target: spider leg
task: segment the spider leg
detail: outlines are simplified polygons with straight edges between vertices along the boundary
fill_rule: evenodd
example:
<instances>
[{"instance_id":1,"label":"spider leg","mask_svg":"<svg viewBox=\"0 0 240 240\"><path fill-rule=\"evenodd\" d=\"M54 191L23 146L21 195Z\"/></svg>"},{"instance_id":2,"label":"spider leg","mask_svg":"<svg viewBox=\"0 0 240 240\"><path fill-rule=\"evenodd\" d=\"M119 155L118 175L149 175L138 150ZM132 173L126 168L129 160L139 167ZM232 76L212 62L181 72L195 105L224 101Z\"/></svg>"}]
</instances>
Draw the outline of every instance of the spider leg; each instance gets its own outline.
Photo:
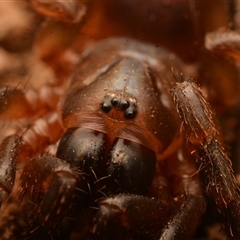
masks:
<instances>
[{"instance_id":1,"label":"spider leg","mask_svg":"<svg viewBox=\"0 0 240 240\"><path fill-rule=\"evenodd\" d=\"M236 32L232 31L221 31L217 32L211 32L206 35L205 40L205 45L206 49L215 54L231 58L237 60L235 61L240 61L240 34Z\"/></svg>"},{"instance_id":2,"label":"spider leg","mask_svg":"<svg viewBox=\"0 0 240 240\"><path fill-rule=\"evenodd\" d=\"M71 210L75 199L77 202L77 210L81 209L89 199L89 195L88 175L83 173L76 165L72 167L65 161L55 157L45 156L33 158L26 163L26 159L36 155L38 151L42 152L46 143L49 144L49 138L51 141L51 130L55 132L55 121L58 117L49 116L44 119L39 119L22 135L22 139L15 136L7 138L3 141L1 155L11 156L9 160L3 157L3 165L2 169L4 170L4 164L10 162L14 167L14 169L8 167L11 181L5 183L7 189L8 185L12 187L16 172L15 162L23 162L25 166L20 173L20 181L16 182L17 187L15 187L17 193L13 193L10 203L6 205L7 208L0 220L2 224L0 229L3 239L8 239L8 236L16 237L21 235L33 237L36 234L45 237L49 234L52 236L58 232L58 226L67 234L70 229L67 218L71 216ZM21 215L19 223L10 222L9 218L16 215ZM88 167L92 163L86 163L86 166L82 166L88 174ZM20 144L14 147L15 139L21 139ZM67 156L76 149L68 151L63 147L64 152L66 151ZM85 139L88 146L90 140L86 136L84 132ZM15 208L16 202L18 197L19 207ZM83 143L83 151L87 145ZM87 150L86 155L91 159ZM7 196L11 190L7 191ZM6 194L2 194L4 199ZM92 146L96 146L94 142ZM81 165L78 161L77 165Z\"/></svg>"},{"instance_id":3,"label":"spider leg","mask_svg":"<svg viewBox=\"0 0 240 240\"><path fill-rule=\"evenodd\" d=\"M112 239L118 237L117 239L125 239L126 236L134 236L135 240L137 235L139 239L159 239L191 239L200 221L201 217L205 210L205 200L202 196L189 195L185 196L180 207L177 207L173 200L169 202L169 198L164 198L163 195L160 199L128 194L122 194L107 199L101 202L99 209L95 217L94 225L92 231L94 239Z\"/></svg>"},{"instance_id":4,"label":"spider leg","mask_svg":"<svg viewBox=\"0 0 240 240\"><path fill-rule=\"evenodd\" d=\"M0 205L1 205L3 201L7 198L12 190L15 178L16 164L16 159L18 152L18 147L20 143L20 138L16 136L11 136L4 139L0 146Z\"/></svg>"},{"instance_id":5,"label":"spider leg","mask_svg":"<svg viewBox=\"0 0 240 240\"><path fill-rule=\"evenodd\" d=\"M50 144L54 144L55 143L59 140L63 133L63 128L61 122L57 113L55 112L50 112L50 113L40 118L37 118L26 130L16 133L21 136L22 140L22 144L20 146L21 150L19 153L18 160L19 164L20 162L24 163L26 160L31 158L43 152Z\"/></svg>"},{"instance_id":6,"label":"spider leg","mask_svg":"<svg viewBox=\"0 0 240 240\"><path fill-rule=\"evenodd\" d=\"M38 91L33 89L29 89L23 90L15 88L7 87L0 90L0 120L12 120L22 118L34 117L39 116L48 112L56 109L58 103L61 96L63 92L62 87L58 86L43 85Z\"/></svg>"},{"instance_id":7,"label":"spider leg","mask_svg":"<svg viewBox=\"0 0 240 240\"><path fill-rule=\"evenodd\" d=\"M26 159L29 159L35 155L43 151L49 144L57 141L60 137L63 131L57 115L56 113L52 113L42 118L37 120L27 129L25 133L21 133L7 137L3 141L0 146L0 160L1 158L0 167L0 182L2 186L0 197L1 204L5 198L11 193L13 186L15 178L17 167L20 168L20 163L25 163Z\"/></svg>"},{"instance_id":8,"label":"spider leg","mask_svg":"<svg viewBox=\"0 0 240 240\"><path fill-rule=\"evenodd\" d=\"M54 225L59 222L61 222L66 213L69 209L69 204L74 196L75 190L77 183L78 179L78 175L72 170L69 164L62 160L58 158L49 156L43 156L34 158L27 162L26 166L25 166L21 175L21 186L22 194L28 193L31 197L31 200L37 204L38 208L38 214L44 225Z\"/></svg>"},{"instance_id":9,"label":"spider leg","mask_svg":"<svg viewBox=\"0 0 240 240\"><path fill-rule=\"evenodd\" d=\"M20 189L20 183L19 179L21 175L23 168L28 160L40 153L42 153L47 146L51 143L55 143L61 136L63 130L56 112L53 112L41 118L37 118L27 130L18 132L14 135L4 138L0 146L0 184L1 188L0 195L0 200L2 205L0 221L0 231L1 239L19 239L22 232L27 226L27 219L26 214L32 206L24 197L25 188ZM15 216L21 216L17 218L17 220Z\"/></svg>"},{"instance_id":10,"label":"spider leg","mask_svg":"<svg viewBox=\"0 0 240 240\"><path fill-rule=\"evenodd\" d=\"M106 135L89 129L73 128L66 131L60 142L57 153L57 157L44 156L40 157L36 157L27 162L21 174L21 195L26 199L31 199L29 204L34 209L29 211L30 221L29 228L25 234L27 236L31 236L35 228L38 227L40 231L35 231L38 237L41 232L47 231L46 235L54 235L56 231L60 228L64 231L64 234L68 234L78 221L78 214L81 216L86 214L81 212L89 203L93 189L94 183L97 179L91 176L97 172L98 165L102 157Z\"/></svg>"},{"instance_id":11,"label":"spider leg","mask_svg":"<svg viewBox=\"0 0 240 240\"><path fill-rule=\"evenodd\" d=\"M229 222L230 228L230 234L233 236L239 236L240 232L239 224L240 222L240 216L239 212L240 206L240 201L239 190L231 165L231 163L227 156L221 143L220 137L213 120L213 115L198 86L194 83L190 81L186 81L182 83L178 83L176 87L172 90L173 98L180 116L183 121L189 146L196 152L198 161L203 165L203 173L207 182L207 190L214 198L220 212L224 214Z\"/></svg>"},{"instance_id":12,"label":"spider leg","mask_svg":"<svg viewBox=\"0 0 240 240\"><path fill-rule=\"evenodd\" d=\"M36 11L43 15L69 23L75 23L81 20L86 11L86 8L84 4L80 2L76 1L67 2L59 1L51 2L53 1L47 1L43 2L38 0L30 0L29 2Z\"/></svg>"},{"instance_id":13,"label":"spider leg","mask_svg":"<svg viewBox=\"0 0 240 240\"><path fill-rule=\"evenodd\" d=\"M133 237L132 239L148 239L157 239L160 235L161 231L168 221L176 212L176 207L173 200L169 202L168 199L156 199L138 195L128 194L120 194L106 199L100 203L100 206L94 220L94 224L92 229L93 239L126 239L127 235Z\"/></svg>"},{"instance_id":14,"label":"spider leg","mask_svg":"<svg viewBox=\"0 0 240 240\"><path fill-rule=\"evenodd\" d=\"M92 231L94 239L112 239L118 232L121 239L129 235L136 239L137 237L141 239L145 237L153 239L168 239L191 239L205 210L205 200L202 195L200 183L195 165L187 153L181 154L180 150L164 162L164 166L158 166L156 176L151 193L155 198L151 198L140 195L130 194L119 194L102 201L94 220L94 224ZM135 143L130 144L125 142L125 146L120 138L113 148L109 169L109 172L118 184L122 191L126 190L131 193L145 194L147 190L137 187L142 181L147 180L151 166L149 161L151 154L142 147L142 151L136 148ZM143 163L135 166L138 170L134 169L131 165L138 161ZM145 172L141 170L141 165L149 170ZM149 165L144 166L144 157ZM185 227L191 225L191 231ZM169 186L165 184L169 178ZM169 187L173 189L169 193ZM137 161L137 156L140 160ZM138 181L136 185L133 184Z\"/></svg>"},{"instance_id":15,"label":"spider leg","mask_svg":"<svg viewBox=\"0 0 240 240\"><path fill-rule=\"evenodd\" d=\"M161 235L161 240L172 239L191 239L193 236L198 226L202 216L205 211L206 205L206 201L203 196L201 183L196 166L191 155L188 154L186 148L179 148L177 152L171 157L166 161L164 168L167 172L167 176L169 180L171 189L172 189L172 194L177 204L178 208L176 214L168 222L164 228Z\"/></svg>"},{"instance_id":16,"label":"spider leg","mask_svg":"<svg viewBox=\"0 0 240 240\"><path fill-rule=\"evenodd\" d=\"M206 35L205 40L205 46L208 51L212 54L218 57L220 56L228 59L232 59L237 62L240 62L240 35L237 31L223 31L211 32ZM239 76L237 76L237 80L235 84L231 83L232 87L236 89L237 93L235 102L235 106L232 112L228 115L232 116L236 122L236 127L233 128L234 134L239 137L240 126L239 125L239 98ZM233 144L234 145L233 150L233 168L236 176L239 180L239 175L240 171L239 166L239 158L240 154L239 151L240 147L239 138L237 136ZM227 130L229 131L229 126ZM238 64L237 67L238 70Z\"/></svg>"},{"instance_id":17,"label":"spider leg","mask_svg":"<svg viewBox=\"0 0 240 240\"><path fill-rule=\"evenodd\" d=\"M204 89L207 94L208 100L215 108L215 112L217 111L219 115L229 115L230 111L234 111L234 108L239 105L239 66L238 62L240 61L240 37L239 33L233 31L227 30L229 31L217 31L206 34L205 39L205 49L208 51L204 51L203 63L199 74L200 74L201 85ZM223 130L227 127L223 126Z\"/></svg>"},{"instance_id":18,"label":"spider leg","mask_svg":"<svg viewBox=\"0 0 240 240\"><path fill-rule=\"evenodd\" d=\"M20 196L20 202L17 211L18 215L23 219L24 223L20 231L20 235L26 238L33 239L58 239L59 235L65 239L69 237L70 232L74 226L77 219L74 221L73 219L76 213L85 204L89 197L87 181L85 180L86 175L75 169L71 168L70 164L59 158L48 156L40 156L30 159L26 164L20 175L20 182L17 196ZM77 197L77 205L74 205L74 201Z\"/></svg>"}]
</instances>

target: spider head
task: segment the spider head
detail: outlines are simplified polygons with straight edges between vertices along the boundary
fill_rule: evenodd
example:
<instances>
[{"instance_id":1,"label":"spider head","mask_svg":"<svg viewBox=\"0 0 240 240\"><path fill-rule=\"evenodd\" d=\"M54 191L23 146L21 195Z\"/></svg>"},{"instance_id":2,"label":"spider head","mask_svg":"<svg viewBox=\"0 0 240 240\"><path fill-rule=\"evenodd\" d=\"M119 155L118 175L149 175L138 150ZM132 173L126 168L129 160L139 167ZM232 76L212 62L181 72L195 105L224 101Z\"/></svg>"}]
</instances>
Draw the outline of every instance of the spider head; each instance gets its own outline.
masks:
<instances>
[{"instance_id":1,"label":"spider head","mask_svg":"<svg viewBox=\"0 0 240 240\"><path fill-rule=\"evenodd\" d=\"M125 92L108 92L104 97L102 102L101 105L101 110L108 115L113 118L117 118L119 120L134 119L137 113L137 103L136 99Z\"/></svg>"}]
</instances>

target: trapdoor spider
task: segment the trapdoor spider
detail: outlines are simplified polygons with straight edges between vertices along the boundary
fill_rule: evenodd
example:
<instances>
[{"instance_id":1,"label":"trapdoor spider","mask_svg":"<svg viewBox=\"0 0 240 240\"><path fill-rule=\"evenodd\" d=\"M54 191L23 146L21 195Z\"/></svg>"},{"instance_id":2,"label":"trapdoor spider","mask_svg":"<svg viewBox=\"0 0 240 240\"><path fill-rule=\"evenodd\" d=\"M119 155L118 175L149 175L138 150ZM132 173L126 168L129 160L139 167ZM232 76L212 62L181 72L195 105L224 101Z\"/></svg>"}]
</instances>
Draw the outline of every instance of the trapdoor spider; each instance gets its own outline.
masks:
<instances>
[{"instance_id":1,"label":"trapdoor spider","mask_svg":"<svg viewBox=\"0 0 240 240\"><path fill-rule=\"evenodd\" d=\"M55 85L44 85L37 91L31 89L23 91L19 89L9 87L2 90L1 105L1 119L30 118L34 121L26 130L20 130L15 134L5 138L1 145L1 203L10 210L2 214L0 231L1 239L149 239L192 239L206 207L204 188L199 176L201 171L207 184L207 190L213 197L225 220L229 236L237 239L240 234L240 201L239 190L228 158L223 149L221 137L215 125L214 116L200 89L188 75L183 62L173 53L160 47L126 37L113 37L98 42L84 50L68 81L64 79L68 70L72 68L72 64L61 72L61 80ZM87 8L78 2L74 5L73 20L69 14L65 17L59 9L51 9L34 0L33 5L40 11L62 19L78 23ZM208 35L209 49L219 52L214 35ZM236 49L222 44L225 48L223 52L235 56ZM11 208L11 196L17 196L18 205ZM48 151L52 150L58 140L55 157ZM64 2L54 3L64 9ZM73 30L79 30L80 25Z\"/></svg>"}]
</instances>

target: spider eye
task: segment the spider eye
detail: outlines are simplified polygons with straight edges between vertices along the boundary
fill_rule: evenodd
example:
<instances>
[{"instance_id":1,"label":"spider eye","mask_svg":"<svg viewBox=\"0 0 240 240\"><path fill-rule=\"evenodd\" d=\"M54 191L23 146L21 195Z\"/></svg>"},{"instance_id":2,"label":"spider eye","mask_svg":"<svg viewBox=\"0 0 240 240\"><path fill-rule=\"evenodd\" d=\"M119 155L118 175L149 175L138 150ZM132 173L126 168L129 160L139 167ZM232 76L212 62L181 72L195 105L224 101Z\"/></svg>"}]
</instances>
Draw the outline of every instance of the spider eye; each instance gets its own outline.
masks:
<instances>
[{"instance_id":1,"label":"spider eye","mask_svg":"<svg viewBox=\"0 0 240 240\"><path fill-rule=\"evenodd\" d=\"M112 104L115 108L117 106L119 102L117 98L113 98L111 101Z\"/></svg>"},{"instance_id":2,"label":"spider eye","mask_svg":"<svg viewBox=\"0 0 240 240\"><path fill-rule=\"evenodd\" d=\"M128 110L130 111L126 111L124 115L126 119L133 119L136 115L137 112L133 110Z\"/></svg>"},{"instance_id":3,"label":"spider eye","mask_svg":"<svg viewBox=\"0 0 240 240\"><path fill-rule=\"evenodd\" d=\"M111 106L105 103L102 103L101 106L102 111L106 113L107 113L111 110Z\"/></svg>"},{"instance_id":4,"label":"spider eye","mask_svg":"<svg viewBox=\"0 0 240 240\"><path fill-rule=\"evenodd\" d=\"M121 102L120 107L122 110L126 110L130 105L128 101L125 100Z\"/></svg>"}]
</instances>

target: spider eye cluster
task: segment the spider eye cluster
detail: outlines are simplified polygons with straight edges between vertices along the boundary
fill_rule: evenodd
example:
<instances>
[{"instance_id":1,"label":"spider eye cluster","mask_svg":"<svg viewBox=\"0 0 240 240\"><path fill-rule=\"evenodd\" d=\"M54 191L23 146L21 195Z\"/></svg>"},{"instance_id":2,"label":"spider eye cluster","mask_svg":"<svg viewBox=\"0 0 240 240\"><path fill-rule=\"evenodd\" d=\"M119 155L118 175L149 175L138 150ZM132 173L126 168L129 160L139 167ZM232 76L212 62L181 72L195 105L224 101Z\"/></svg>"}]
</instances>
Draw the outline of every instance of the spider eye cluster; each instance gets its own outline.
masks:
<instances>
[{"instance_id":1,"label":"spider eye cluster","mask_svg":"<svg viewBox=\"0 0 240 240\"><path fill-rule=\"evenodd\" d=\"M106 94L101 104L101 110L106 113L108 113L113 109L121 111L124 113L124 118L127 119L132 119L136 116L137 112L137 108L136 99L126 94L116 93L110 93Z\"/></svg>"}]
</instances>

